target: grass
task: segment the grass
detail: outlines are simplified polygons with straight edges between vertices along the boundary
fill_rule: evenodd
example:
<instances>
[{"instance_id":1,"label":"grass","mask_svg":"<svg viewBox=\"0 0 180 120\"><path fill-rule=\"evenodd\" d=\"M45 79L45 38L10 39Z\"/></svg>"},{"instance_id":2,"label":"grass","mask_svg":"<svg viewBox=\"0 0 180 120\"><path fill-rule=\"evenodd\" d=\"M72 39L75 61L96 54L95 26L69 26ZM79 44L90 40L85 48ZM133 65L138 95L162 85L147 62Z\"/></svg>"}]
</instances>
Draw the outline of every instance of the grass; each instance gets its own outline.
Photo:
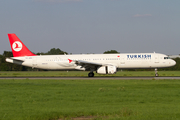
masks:
<instances>
[{"instance_id":1,"label":"grass","mask_svg":"<svg viewBox=\"0 0 180 120\"><path fill-rule=\"evenodd\" d=\"M156 119L169 120L180 119L180 99L179 101L180 93L180 80L31 80L27 79L23 80L15 80L0 80L0 120L49 120L68 119L85 116L94 119L110 119L114 120L118 119L127 120L158 120Z\"/></svg>"},{"instance_id":2,"label":"grass","mask_svg":"<svg viewBox=\"0 0 180 120\"><path fill-rule=\"evenodd\" d=\"M5 71L7 72L0 72L0 77L67 77L65 76L74 77L87 77L89 72L87 71L29 71L31 72L24 71L26 72L18 71L7 71L9 72ZM106 75L96 74L95 72L95 76L100 77L111 77L120 76L124 77L129 76L155 76L155 72L153 71L119 71L115 74L111 75ZM159 76L180 76L180 72L178 71L159 71Z\"/></svg>"}]
</instances>

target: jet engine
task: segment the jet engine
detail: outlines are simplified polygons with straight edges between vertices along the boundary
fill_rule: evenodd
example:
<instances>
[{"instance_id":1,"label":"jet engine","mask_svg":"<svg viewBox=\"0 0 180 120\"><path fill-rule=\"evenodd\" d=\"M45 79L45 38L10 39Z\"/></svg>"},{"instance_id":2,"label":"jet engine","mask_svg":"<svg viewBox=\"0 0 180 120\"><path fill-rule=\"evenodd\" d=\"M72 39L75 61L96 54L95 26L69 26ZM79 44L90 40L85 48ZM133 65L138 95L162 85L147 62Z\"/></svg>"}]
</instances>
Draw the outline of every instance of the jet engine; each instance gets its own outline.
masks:
<instances>
[{"instance_id":1,"label":"jet engine","mask_svg":"<svg viewBox=\"0 0 180 120\"><path fill-rule=\"evenodd\" d=\"M101 66L103 67L99 67L96 72L96 73L101 74L114 74L118 71L117 70L116 66Z\"/></svg>"}]
</instances>

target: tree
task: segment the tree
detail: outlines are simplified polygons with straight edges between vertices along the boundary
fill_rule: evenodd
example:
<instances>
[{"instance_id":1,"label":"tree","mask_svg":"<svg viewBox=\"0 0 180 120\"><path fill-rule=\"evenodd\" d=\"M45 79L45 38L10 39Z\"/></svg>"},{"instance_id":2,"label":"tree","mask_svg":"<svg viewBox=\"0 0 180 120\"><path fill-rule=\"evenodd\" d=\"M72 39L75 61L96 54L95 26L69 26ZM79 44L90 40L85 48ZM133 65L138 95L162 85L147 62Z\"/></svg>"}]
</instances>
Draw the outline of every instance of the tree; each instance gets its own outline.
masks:
<instances>
[{"instance_id":1,"label":"tree","mask_svg":"<svg viewBox=\"0 0 180 120\"><path fill-rule=\"evenodd\" d=\"M57 48L53 48L49 51L48 52L47 54L50 55L65 54L69 54L68 53L63 51L58 48L56 49Z\"/></svg>"},{"instance_id":2,"label":"tree","mask_svg":"<svg viewBox=\"0 0 180 120\"><path fill-rule=\"evenodd\" d=\"M13 57L13 55L11 51L4 51L3 55L0 56L0 64L1 62L0 69L2 71L22 71L23 70L23 66L15 64L9 63L8 63L4 60L9 57Z\"/></svg>"},{"instance_id":3,"label":"tree","mask_svg":"<svg viewBox=\"0 0 180 120\"><path fill-rule=\"evenodd\" d=\"M39 52L37 53L35 54L37 55L47 55L48 53Z\"/></svg>"},{"instance_id":4,"label":"tree","mask_svg":"<svg viewBox=\"0 0 180 120\"><path fill-rule=\"evenodd\" d=\"M114 53L115 54L116 53L120 53L115 50L109 50L111 51L106 51L102 54L110 54Z\"/></svg>"},{"instance_id":5,"label":"tree","mask_svg":"<svg viewBox=\"0 0 180 120\"><path fill-rule=\"evenodd\" d=\"M13 57L13 55L11 51L4 51L3 56L6 57Z\"/></svg>"}]
</instances>

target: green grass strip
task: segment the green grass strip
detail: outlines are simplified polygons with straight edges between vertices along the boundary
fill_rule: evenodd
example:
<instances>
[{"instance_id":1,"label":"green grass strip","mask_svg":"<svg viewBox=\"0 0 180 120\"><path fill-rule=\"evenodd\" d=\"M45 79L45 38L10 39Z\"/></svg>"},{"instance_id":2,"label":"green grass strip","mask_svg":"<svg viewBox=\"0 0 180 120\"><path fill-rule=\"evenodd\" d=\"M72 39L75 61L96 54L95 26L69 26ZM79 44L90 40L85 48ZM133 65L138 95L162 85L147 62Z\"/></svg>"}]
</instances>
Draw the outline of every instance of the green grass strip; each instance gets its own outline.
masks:
<instances>
[{"instance_id":1,"label":"green grass strip","mask_svg":"<svg viewBox=\"0 0 180 120\"><path fill-rule=\"evenodd\" d=\"M25 79L27 80L0 80L0 120L49 120L68 119L85 116L94 119L112 119L135 120L161 120L169 120L180 119L180 80L31 80Z\"/></svg>"},{"instance_id":2,"label":"green grass strip","mask_svg":"<svg viewBox=\"0 0 180 120\"><path fill-rule=\"evenodd\" d=\"M0 72L0 77L87 77L89 72L87 71L23 71L25 72L19 71L7 71L5 72ZM151 76L151 77L155 76L155 72L153 71L119 71L115 74L105 75L97 74L94 72L96 77L114 77L119 76L123 77L130 76L131 77L136 76ZM180 71L159 71L159 76L180 76Z\"/></svg>"}]
</instances>

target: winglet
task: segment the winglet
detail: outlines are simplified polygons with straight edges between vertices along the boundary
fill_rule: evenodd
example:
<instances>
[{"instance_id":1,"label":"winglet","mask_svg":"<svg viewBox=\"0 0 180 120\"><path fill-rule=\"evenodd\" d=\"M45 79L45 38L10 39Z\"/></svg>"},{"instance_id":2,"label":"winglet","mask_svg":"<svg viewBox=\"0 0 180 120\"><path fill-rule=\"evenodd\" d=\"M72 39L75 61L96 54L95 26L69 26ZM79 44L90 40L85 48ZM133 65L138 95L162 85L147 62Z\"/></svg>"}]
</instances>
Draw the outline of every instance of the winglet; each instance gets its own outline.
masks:
<instances>
[{"instance_id":1,"label":"winglet","mask_svg":"<svg viewBox=\"0 0 180 120\"><path fill-rule=\"evenodd\" d=\"M14 57L30 56L37 56L31 52L21 41L16 35L17 34L8 34L9 39L12 51Z\"/></svg>"}]
</instances>

